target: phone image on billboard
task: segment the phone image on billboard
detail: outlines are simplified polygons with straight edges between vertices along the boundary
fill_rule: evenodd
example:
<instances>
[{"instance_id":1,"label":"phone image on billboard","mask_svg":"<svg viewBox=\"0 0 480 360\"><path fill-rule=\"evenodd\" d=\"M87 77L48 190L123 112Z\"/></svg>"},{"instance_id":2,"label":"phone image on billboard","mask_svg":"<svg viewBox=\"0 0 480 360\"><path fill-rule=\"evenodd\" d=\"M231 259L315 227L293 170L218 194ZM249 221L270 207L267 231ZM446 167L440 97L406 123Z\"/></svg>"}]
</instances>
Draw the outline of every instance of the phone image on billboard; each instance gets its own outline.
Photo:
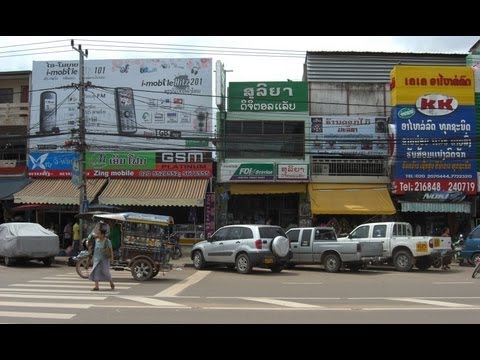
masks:
<instances>
[{"instance_id":1,"label":"phone image on billboard","mask_svg":"<svg viewBox=\"0 0 480 360\"><path fill-rule=\"evenodd\" d=\"M131 134L136 133L137 129L137 125L135 111L133 93L133 89L125 87L115 88L115 102L117 118L117 126L119 134Z\"/></svg>"},{"instance_id":2,"label":"phone image on billboard","mask_svg":"<svg viewBox=\"0 0 480 360\"><path fill-rule=\"evenodd\" d=\"M203 107L204 106L200 106L195 110L193 122L194 130L200 132L206 132L207 130L208 116L207 108Z\"/></svg>"},{"instance_id":3,"label":"phone image on billboard","mask_svg":"<svg viewBox=\"0 0 480 360\"><path fill-rule=\"evenodd\" d=\"M39 123L40 129L40 133L45 133L58 132L58 127L56 126L57 110L57 94L52 91L45 91L40 94L40 118Z\"/></svg>"}]
</instances>

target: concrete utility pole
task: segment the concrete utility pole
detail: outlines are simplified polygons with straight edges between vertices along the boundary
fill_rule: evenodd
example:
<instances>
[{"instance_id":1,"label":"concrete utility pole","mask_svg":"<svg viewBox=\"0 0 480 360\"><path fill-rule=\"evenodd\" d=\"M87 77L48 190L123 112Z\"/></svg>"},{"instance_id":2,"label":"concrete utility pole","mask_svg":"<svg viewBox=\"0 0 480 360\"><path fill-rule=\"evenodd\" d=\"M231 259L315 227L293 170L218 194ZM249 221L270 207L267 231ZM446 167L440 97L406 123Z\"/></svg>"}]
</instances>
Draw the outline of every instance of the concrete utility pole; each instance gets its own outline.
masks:
<instances>
[{"instance_id":1,"label":"concrete utility pole","mask_svg":"<svg viewBox=\"0 0 480 360\"><path fill-rule=\"evenodd\" d=\"M88 50L82 51L81 45L78 45L78 49L74 47L74 41L71 40L71 47L78 52L80 56L79 61L79 135L78 150L80 154L79 171L80 169L80 182L79 213L82 214L88 210L88 204L86 182L86 157L85 128L85 92L84 69L84 58L88 56ZM83 229L83 220L80 223L80 239L84 238Z\"/></svg>"}]
</instances>

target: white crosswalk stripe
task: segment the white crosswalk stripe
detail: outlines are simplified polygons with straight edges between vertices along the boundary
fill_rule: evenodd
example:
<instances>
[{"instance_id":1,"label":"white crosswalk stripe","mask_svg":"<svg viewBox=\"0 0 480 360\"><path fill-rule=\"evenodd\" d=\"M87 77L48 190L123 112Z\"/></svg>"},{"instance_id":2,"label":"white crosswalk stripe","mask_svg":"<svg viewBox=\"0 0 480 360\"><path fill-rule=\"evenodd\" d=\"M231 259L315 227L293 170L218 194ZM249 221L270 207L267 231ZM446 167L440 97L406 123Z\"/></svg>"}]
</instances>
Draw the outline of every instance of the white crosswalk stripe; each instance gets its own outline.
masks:
<instances>
[{"instance_id":1,"label":"white crosswalk stripe","mask_svg":"<svg viewBox=\"0 0 480 360\"><path fill-rule=\"evenodd\" d=\"M119 290L126 290L141 283L130 281L122 281L115 284L115 291L111 291L107 282L104 290L99 293L91 291L93 284L90 280L81 278L75 273L53 275L38 279L29 280L24 283L14 283L4 287L0 287L0 323L13 323L31 320L68 320L73 318L81 311L98 305L100 301L106 300L112 295L116 296ZM127 279L132 280L131 274L127 272L118 276L113 276L113 280L120 279ZM28 309L36 309L33 311L24 311Z\"/></svg>"}]
</instances>

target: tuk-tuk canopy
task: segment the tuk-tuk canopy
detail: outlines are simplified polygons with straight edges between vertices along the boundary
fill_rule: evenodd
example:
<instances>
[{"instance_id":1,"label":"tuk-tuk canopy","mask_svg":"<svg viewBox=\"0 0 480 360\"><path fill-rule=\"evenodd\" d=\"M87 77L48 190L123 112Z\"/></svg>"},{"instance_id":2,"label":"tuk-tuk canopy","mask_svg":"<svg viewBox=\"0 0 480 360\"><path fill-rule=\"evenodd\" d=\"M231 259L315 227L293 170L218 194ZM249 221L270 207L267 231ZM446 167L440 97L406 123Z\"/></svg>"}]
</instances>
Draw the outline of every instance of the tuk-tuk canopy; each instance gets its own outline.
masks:
<instances>
[{"instance_id":1,"label":"tuk-tuk canopy","mask_svg":"<svg viewBox=\"0 0 480 360\"><path fill-rule=\"evenodd\" d=\"M153 214L142 213L130 212L125 212L121 213L112 213L98 214L94 215L94 219L99 220L109 220L127 222L162 225L167 226L174 223L173 217L169 216Z\"/></svg>"}]
</instances>

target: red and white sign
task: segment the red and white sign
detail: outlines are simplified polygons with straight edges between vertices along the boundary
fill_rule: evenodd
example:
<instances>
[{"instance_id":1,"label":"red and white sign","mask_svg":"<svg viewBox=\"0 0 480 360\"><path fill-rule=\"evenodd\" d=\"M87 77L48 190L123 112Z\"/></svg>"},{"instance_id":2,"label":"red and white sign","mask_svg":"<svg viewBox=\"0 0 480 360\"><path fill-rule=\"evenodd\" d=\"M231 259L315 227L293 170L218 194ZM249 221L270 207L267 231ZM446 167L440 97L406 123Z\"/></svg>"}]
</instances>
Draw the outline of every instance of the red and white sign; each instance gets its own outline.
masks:
<instances>
[{"instance_id":1,"label":"red and white sign","mask_svg":"<svg viewBox=\"0 0 480 360\"><path fill-rule=\"evenodd\" d=\"M278 164L277 169L277 180L281 180L309 181L308 164Z\"/></svg>"},{"instance_id":2,"label":"red and white sign","mask_svg":"<svg viewBox=\"0 0 480 360\"><path fill-rule=\"evenodd\" d=\"M457 109L458 105L458 101L453 97L447 95L439 94L428 94L418 98L416 102L416 107L418 111L425 115L430 116L444 116L449 114L453 112Z\"/></svg>"}]
</instances>

